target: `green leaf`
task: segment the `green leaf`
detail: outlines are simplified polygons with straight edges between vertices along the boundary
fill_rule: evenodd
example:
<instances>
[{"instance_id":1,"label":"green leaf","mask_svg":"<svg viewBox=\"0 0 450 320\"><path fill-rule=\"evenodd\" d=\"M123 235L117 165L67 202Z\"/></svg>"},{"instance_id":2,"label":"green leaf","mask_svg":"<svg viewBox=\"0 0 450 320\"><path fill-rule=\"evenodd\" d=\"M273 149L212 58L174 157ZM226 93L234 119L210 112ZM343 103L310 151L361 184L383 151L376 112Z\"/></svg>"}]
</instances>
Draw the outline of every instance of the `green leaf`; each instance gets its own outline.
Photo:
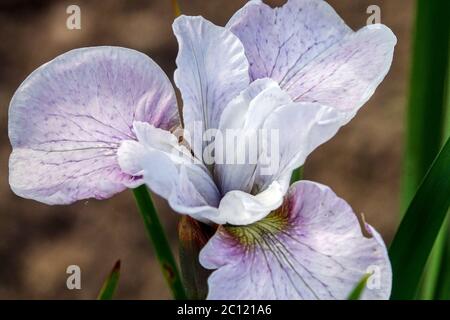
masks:
<instances>
[{"instance_id":1,"label":"green leaf","mask_svg":"<svg viewBox=\"0 0 450 320\"><path fill-rule=\"evenodd\" d=\"M440 271L439 279L435 296L434 299L445 300L450 300L450 238L447 233L446 241L444 247L444 252L441 266Z\"/></svg>"},{"instance_id":2,"label":"green leaf","mask_svg":"<svg viewBox=\"0 0 450 320\"><path fill-rule=\"evenodd\" d=\"M365 288L366 288L367 282L371 275L372 274L365 274L353 290L349 295L347 299L348 300L359 300L363 293Z\"/></svg>"},{"instance_id":3,"label":"green leaf","mask_svg":"<svg viewBox=\"0 0 450 320\"><path fill-rule=\"evenodd\" d=\"M120 275L120 269L121 263L119 259L115 264L110 273L104 282L104 283L97 298L99 300L110 300L112 299L118 283Z\"/></svg>"},{"instance_id":4,"label":"green leaf","mask_svg":"<svg viewBox=\"0 0 450 320\"><path fill-rule=\"evenodd\" d=\"M389 253L391 259L393 274L393 282L392 299L413 299L417 291L421 276L434 243L443 224L449 208L450 202L450 139L449 139L429 170L412 201L401 223L390 248Z\"/></svg>"},{"instance_id":5,"label":"green leaf","mask_svg":"<svg viewBox=\"0 0 450 320\"><path fill-rule=\"evenodd\" d=\"M290 184L292 184L303 179L304 167L303 165L302 167L295 169L291 177Z\"/></svg>"},{"instance_id":6,"label":"green leaf","mask_svg":"<svg viewBox=\"0 0 450 320\"><path fill-rule=\"evenodd\" d=\"M186 299L186 293L173 255L168 241L163 228L160 222L155 208L148 190L146 186L142 185L132 190L146 229L150 241L155 251L156 257L160 265L162 273L175 299Z\"/></svg>"},{"instance_id":7,"label":"green leaf","mask_svg":"<svg viewBox=\"0 0 450 320\"><path fill-rule=\"evenodd\" d=\"M436 293L438 288L439 282L439 278L442 272L442 268L444 259L445 250L448 232L448 223L444 222L437 238L435 242L427 264L425 272L423 281L420 292L419 299L426 300L432 300L436 298Z\"/></svg>"},{"instance_id":8,"label":"green leaf","mask_svg":"<svg viewBox=\"0 0 450 320\"><path fill-rule=\"evenodd\" d=\"M448 14L450 10L450 0L417 0L416 13L416 22L414 38L409 104L407 112L407 125L405 157L403 166L402 197L402 213L408 207L419 185L440 149L444 140L443 132L445 112L446 75L448 69L449 59L450 21Z\"/></svg>"},{"instance_id":9,"label":"green leaf","mask_svg":"<svg viewBox=\"0 0 450 320\"><path fill-rule=\"evenodd\" d=\"M450 0L417 0L416 11L416 22L414 40L409 103L407 121L406 149L403 170L401 213L405 211L436 154L444 141L444 124L450 125L448 108L450 103L445 104L446 91L447 89L447 101L450 102L450 97L448 93L449 50L450 28L450 20L447 16L450 9ZM419 298L424 299L432 299L435 294L443 256L442 252L447 231L444 226L436 242L428 261L420 291ZM447 124L444 118L447 113Z\"/></svg>"},{"instance_id":10,"label":"green leaf","mask_svg":"<svg viewBox=\"0 0 450 320\"><path fill-rule=\"evenodd\" d=\"M431 269L432 268L437 272L426 277L425 280L425 284L434 289L433 298L437 299L448 300L450 299L450 219L448 218L442 229L433 249L433 253L429 263ZM447 96L445 128L445 132L446 138L450 138L450 63L449 63L447 75ZM424 298L430 297L431 293L424 290ZM440 275L436 276L436 275L438 270Z\"/></svg>"}]
</instances>

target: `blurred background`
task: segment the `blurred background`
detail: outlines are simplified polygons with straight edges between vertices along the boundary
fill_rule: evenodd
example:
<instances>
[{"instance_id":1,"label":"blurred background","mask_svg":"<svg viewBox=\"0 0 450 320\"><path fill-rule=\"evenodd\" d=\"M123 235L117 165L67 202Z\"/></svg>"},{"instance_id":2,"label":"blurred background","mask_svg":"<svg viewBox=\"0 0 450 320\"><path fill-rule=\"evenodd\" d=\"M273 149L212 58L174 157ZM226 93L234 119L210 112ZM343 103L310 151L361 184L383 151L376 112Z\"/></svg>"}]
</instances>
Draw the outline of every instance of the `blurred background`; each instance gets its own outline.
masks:
<instances>
[{"instance_id":1,"label":"blurred background","mask_svg":"<svg viewBox=\"0 0 450 320\"><path fill-rule=\"evenodd\" d=\"M7 118L9 102L15 90L29 73L44 63L73 48L102 45L124 46L144 52L152 58L172 77L177 51L177 44L171 29L173 18L171 0L106 0L100 1L62 0L1 0L0 5L0 196L0 299L94 299L117 258L122 260L121 278L115 297L121 299L170 299L170 294L165 285L135 205L131 192L125 192L105 201L88 200L69 206L48 206L17 197L10 190L8 182L8 160L11 149L7 134ZM398 223L399 207L400 172L403 147L404 120L409 74L412 23L414 16L414 0L330 0L328 1L350 26L356 30L364 26L369 15L366 11L369 5L378 5L381 9L381 22L389 26L398 38L393 65L390 72L373 97L350 124L343 128L333 140L320 147L307 159L304 178L330 185L337 194L347 200L356 212L364 213L367 221L380 231L388 244L391 240ZM246 0L179 0L182 13L189 15L201 15L219 25L224 25L235 11L245 4ZM163 201L156 201L173 247L177 246L176 231L177 215L171 212ZM81 30L67 30L66 25L66 7L76 3L81 9ZM77 264L81 269L81 290L68 290L66 286L66 267ZM281 5L286 1L265 1L272 5Z\"/></svg>"}]
</instances>

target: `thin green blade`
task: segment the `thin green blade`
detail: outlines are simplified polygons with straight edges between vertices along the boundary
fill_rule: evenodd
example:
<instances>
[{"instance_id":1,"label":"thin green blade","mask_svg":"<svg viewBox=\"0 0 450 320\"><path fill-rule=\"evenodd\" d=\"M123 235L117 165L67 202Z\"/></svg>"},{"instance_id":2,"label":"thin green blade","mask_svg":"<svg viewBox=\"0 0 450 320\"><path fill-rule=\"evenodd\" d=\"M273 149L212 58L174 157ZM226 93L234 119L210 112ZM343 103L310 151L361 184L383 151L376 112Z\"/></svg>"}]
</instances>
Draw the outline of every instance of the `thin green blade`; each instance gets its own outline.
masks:
<instances>
[{"instance_id":1,"label":"thin green blade","mask_svg":"<svg viewBox=\"0 0 450 320\"><path fill-rule=\"evenodd\" d=\"M434 245L442 250L439 261L436 261L436 263L440 263L439 270L439 277L435 281L435 287L434 298L442 300L450 300L450 219L447 215L447 219L446 223L441 231L442 236L441 241ZM447 99L446 120L445 133L447 138L450 138L450 64L449 66L447 76Z\"/></svg>"},{"instance_id":2,"label":"thin green blade","mask_svg":"<svg viewBox=\"0 0 450 320\"><path fill-rule=\"evenodd\" d=\"M446 109L445 100L446 86L445 81L448 76L449 57L450 21L447 16L450 9L450 0L416 0L416 16L411 74L410 94L407 117L407 124L406 145L403 171L401 213L405 212L433 160L445 140L443 133ZM418 296L422 299L433 299L439 281L438 277L441 267L443 242L448 231L442 228L441 235L436 241L423 276L422 286Z\"/></svg>"},{"instance_id":3,"label":"thin green blade","mask_svg":"<svg viewBox=\"0 0 450 320\"><path fill-rule=\"evenodd\" d=\"M97 298L97 300L110 300L112 299L118 283L120 275L120 269L121 263L119 259L115 264L110 273L106 279L103 285Z\"/></svg>"},{"instance_id":4,"label":"thin green blade","mask_svg":"<svg viewBox=\"0 0 450 320\"><path fill-rule=\"evenodd\" d=\"M371 275L372 274L365 274L355 287L348 297L347 300L359 300L363 293L365 288L366 288L367 282Z\"/></svg>"},{"instance_id":5,"label":"thin green blade","mask_svg":"<svg viewBox=\"0 0 450 320\"><path fill-rule=\"evenodd\" d=\"M450 20L447 15L450 10L450 0L417 0L416 9L416 24L415 28L409 102L407 114L406 148L403 169L402 194L402 213L406 210L433 160L442 146L444 139L444 130L446 82L446 74L448 69L449 57Z\"/></svg>"},{"instance_id":6,"label":"thin green blade","mask_svg":"<svg viewBox=\"0 0 450 320\"><path fill-rule=\"evenodd\" d=\"M412 201L402 221L390 248L389 253L391 260L394 279L391 299L413 299L416 293L421 276L431 250L446 217L450 202L450 138L433 163Z\"/></svg>"},{"instance_id":7,"label":"thin green blade","mask_svg":"<svg viewBox=\"0 0 450 320\"><path fill-rule=\"evenodd\" d=\"M433 298L437 299L446 300L450 300L450 219L448 216L446 223L441 231L440 240L436 242L435 246L437 258L432 261L431 265L439 263L439 267L434 269L439 270L439 276L433 279L434 281L433 285L435 289ZM449 66L447 76L447 98L446 111L445 132L446 138L450 138L450 64Z\"/></svg>"},{"instance_id":8,"label":"thin green blade","mask_svg":"<svg viewBox=\"0 0 450 320\"><path fill-rule=\"evenodd\" d=\"M418 298L422 300L432 300L436 298L439 285L439 278L441 274L444 261L446 243L447 239L448 230L447 226L448 224L446 220L443 225L435 242L432 251L428 260L424 274L423 282L421 286Z\"/></svg>"},{"instance_id":9,"label":"thin green blade","mask_svg":"<svg viewBox=\"0 0 450 320\"><path fill-rule=\"evenodd\" d=\"M442 263L441 267L437 290L435 295L435 299L442 300L450 300L450 237L447 236L444 251Z\"/></svg>"}]
</instances>

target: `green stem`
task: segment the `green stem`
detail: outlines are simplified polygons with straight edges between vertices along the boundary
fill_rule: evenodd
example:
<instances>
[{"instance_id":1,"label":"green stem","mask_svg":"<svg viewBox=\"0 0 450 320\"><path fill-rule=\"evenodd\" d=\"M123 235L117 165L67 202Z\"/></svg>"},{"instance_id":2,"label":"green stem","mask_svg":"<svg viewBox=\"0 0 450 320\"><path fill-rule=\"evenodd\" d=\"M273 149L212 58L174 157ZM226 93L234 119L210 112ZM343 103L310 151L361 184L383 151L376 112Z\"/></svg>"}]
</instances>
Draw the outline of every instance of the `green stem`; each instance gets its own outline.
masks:
<instances>
[{"instance_id":1,"label":"green stem","mask_svg":"<svg viewBox=\"0 0 450 320\"><path fill-rule=\"evenodd\" d=\"M112 300L118 284L120 276L120 267L121 263L119 259L113 267L110 273L106 279L105 280L103 285L97 298L99 300Z\"/></svg>"},{"instance_id":2,"label":"green stem","mask_svg":"<svg viewBox=\"0 0 450 320\"><path fill-rule=\"evenodd\" d=\"M148 236L151 241L161 268L164 277L175 299L186 299L186 295L178 269L168 241L155 209L146 185L143 185L133 189L133 193L146 228Z\"/></svg>"}]
</instances>

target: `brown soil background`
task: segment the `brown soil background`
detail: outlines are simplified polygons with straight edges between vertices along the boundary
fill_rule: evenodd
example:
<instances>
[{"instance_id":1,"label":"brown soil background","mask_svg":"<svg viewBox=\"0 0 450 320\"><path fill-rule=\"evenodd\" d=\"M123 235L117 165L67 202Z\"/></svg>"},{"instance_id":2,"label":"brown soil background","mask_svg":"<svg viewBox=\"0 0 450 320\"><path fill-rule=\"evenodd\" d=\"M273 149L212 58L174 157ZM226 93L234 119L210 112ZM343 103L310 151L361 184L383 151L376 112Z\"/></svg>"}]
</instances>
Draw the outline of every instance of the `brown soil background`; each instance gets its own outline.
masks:
<instances>
[{"instance_id":1,"label":"brown soil background","mask_svg":"<svg viewBox=\"0 0 450 320\"><path fill-rule=\"evenodd\" d=\"M104 278L117 258L122 259L122 273L116 297L123 299L147 299L170 298L149 244L130 192L125 192L105 201L87 201L68 206L48 206L14 196L8 184L8 159L11 149L7 135L7 115L9 102L15 90L27 75L40 65L60 54L74 48L99 45L115 45L133 48L146 53L162 66L169 75L173 74L177 45L171 30L172 15L171 0L105 0L99 1L1 0L0 8L0 195L0 299L86 299L95 298ZM399 40L391 71L370 101L350 124L343 128L335 138L315 151L306 162L305 178L329 185L353 206L356 212L363 212L367 220L381 232L387 242L391 242L398 220L399 185L403 147L404 117L408 84L412 24L414 15L414 0L330 0L329 2L351 27L358 30L367 20L366 8L372 4L380 5L382 22L392 28ZM190 15L201 15L222 26L235 11L243 5L244 0L179 0L183 13ZM82 272L82 289L70 291L66 287L66 267L72 264L80 265ZM66 9L72 3L81 7L82 30L67 30L65 24L67 16ZM177 215L168 210L161 200L163 220L174 248L177 244L176 235ZM275 6L284 1L269 1Z\"/></svg>"}]
</instances>

